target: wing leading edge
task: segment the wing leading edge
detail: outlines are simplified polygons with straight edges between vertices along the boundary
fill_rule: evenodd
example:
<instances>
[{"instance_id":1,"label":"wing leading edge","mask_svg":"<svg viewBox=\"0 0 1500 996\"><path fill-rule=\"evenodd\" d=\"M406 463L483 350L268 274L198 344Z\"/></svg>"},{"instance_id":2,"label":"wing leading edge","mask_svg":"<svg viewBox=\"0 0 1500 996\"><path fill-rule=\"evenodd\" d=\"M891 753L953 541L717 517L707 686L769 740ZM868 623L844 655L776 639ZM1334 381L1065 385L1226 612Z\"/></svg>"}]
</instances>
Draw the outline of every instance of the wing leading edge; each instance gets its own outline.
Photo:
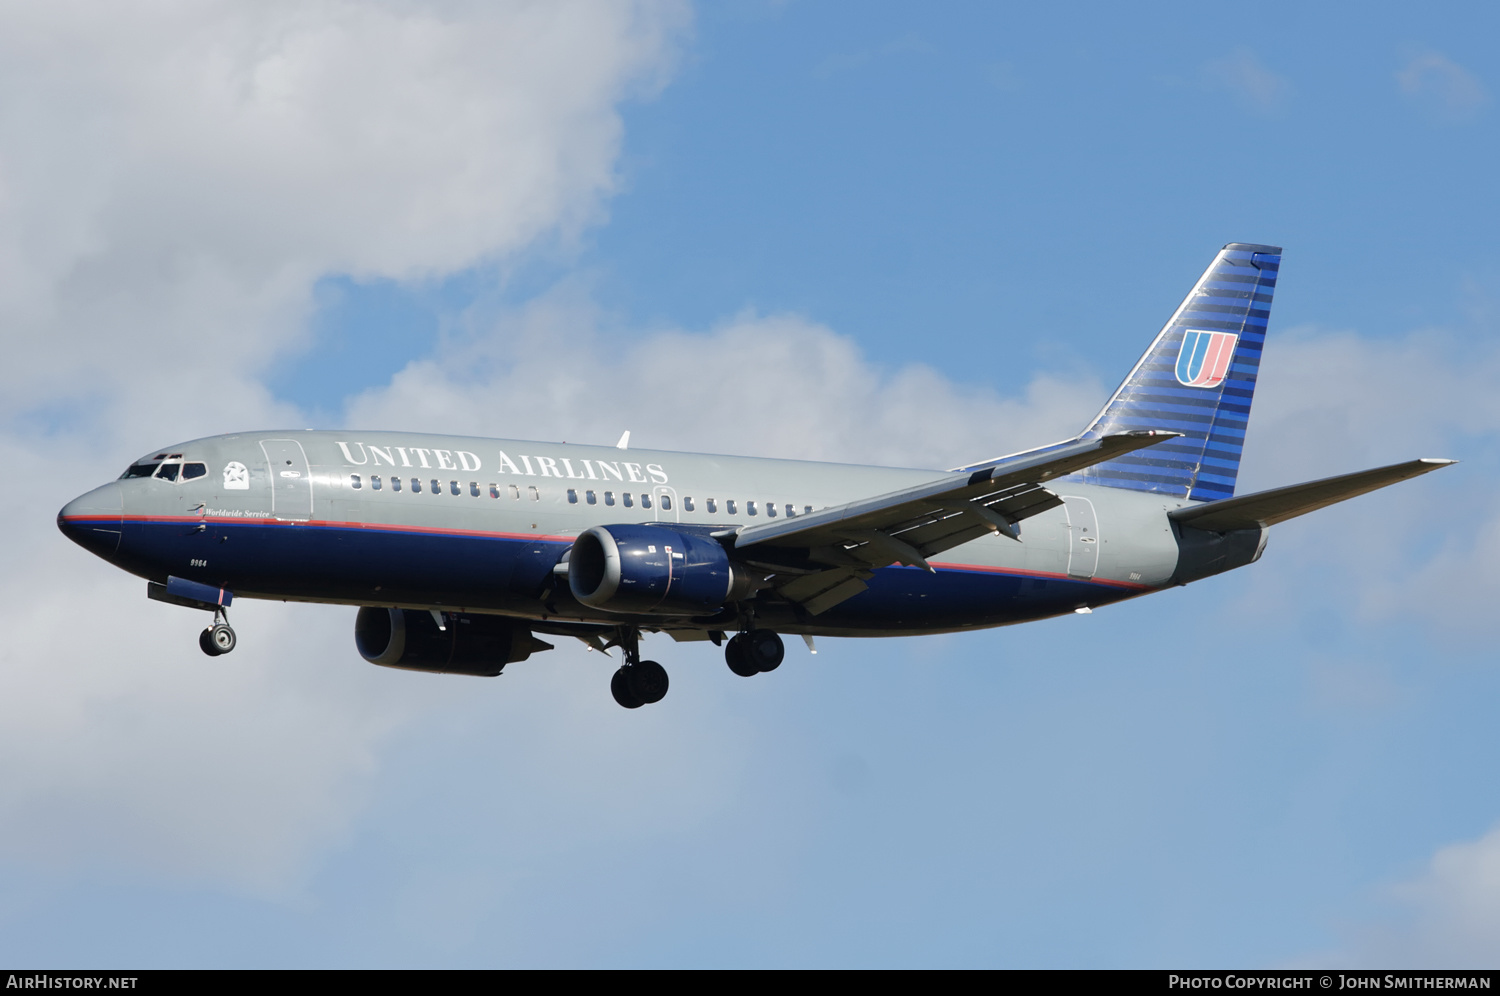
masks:
<instances>
[{"instance_id":1,"label":"wing leading edge","mask_svg":"<svg viewBox=\"0 0 1500 996\"><path fill-rule=\"evenodd\" d=\"M1063 503L1043 483L1105 460L1177 437L1178 433L1155 430L1137 430L1088 439L1076 439L952 473L925 484L780 521L739 528L732 536L734 549L745 562L770 572L769 584L785 597L815 615L867 589L865 582L875 569L897 563L932 571L927 558L994 531L1019 540L1019 522Z\"/></svg>"}]
</instances>

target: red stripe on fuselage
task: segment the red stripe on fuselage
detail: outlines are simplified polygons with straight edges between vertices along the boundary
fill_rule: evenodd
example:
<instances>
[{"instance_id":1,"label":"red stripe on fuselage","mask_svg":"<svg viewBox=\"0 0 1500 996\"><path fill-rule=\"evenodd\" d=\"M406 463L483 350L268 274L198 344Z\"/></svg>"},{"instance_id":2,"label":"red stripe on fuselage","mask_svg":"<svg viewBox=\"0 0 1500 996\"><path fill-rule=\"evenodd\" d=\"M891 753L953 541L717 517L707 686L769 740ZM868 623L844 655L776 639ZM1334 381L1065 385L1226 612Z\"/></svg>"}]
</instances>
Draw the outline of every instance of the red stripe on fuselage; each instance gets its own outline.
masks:
<instances>
[{"instance_id":1,"label":"red stripe on fuselage","mask_svg":"<svg viewBox=\"0 0 1500 996\"><path fill-rule=\"evenodd\" d=\"M312 527L354 529L382 532L404 532L431 535L446 535L533 541L537 540L573 543L577 536L541 534L513 533L410 525L328 520L288 520L271 517L199 516L160 516L127 515L121 516L68 518L68 521L92 521L98 517L113 522L119 521L164 524L196 524L247 525L285 527Z\"/></svg>"},{"instance_id":2,"label":"red stripe on fuselage","mask_svg":"<svg viewBox=\"0 0 1500 996\"><path fill-rule=\"evenodd\" d=\"M499 532L407 525L321 520L282 520L271 518L124 515L120 516L78 516L65 518L70 522L132 522L154 524L212 524L355 529L389 533L396 532L507 540L573 543L577 536ZM1060 573L962 563L932 562L931 566L942 570L1058 580L1068 580L1136 591L1152 590L1150 585L1096 577L1078 578Z\"/></svg>"}]
</instances>

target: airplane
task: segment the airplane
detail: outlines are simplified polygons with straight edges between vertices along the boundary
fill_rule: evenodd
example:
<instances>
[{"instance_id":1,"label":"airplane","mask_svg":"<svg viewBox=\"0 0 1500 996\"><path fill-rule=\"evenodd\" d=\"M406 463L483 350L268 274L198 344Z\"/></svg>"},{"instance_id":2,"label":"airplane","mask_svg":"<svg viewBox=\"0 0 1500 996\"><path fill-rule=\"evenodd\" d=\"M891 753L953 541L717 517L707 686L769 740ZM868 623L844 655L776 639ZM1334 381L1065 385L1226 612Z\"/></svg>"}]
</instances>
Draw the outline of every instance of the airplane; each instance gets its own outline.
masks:
<instances>
[{"instance_id":1,"label":"airplane","mask_svg":"<svg viewBox=\"0 0 1500 996\"><path fill-rule=\"evenodd\" d=\"M204 653L217 657L236 648L227 613L235 597L356 605L355 648L371 664L425 672L491 676L552 646L537 635L576 638L594 650L622 652L610 692L625 709L661 701L669 687L666 669L640 656L643 633L721 645L729 670L744 678L775 670L785 658L783 634L804 637L870 637L946 633L1081 613L1257 562L1276 523L1454 463L1431 457L1237 497L1234 490L1282 249L1265 244L1226 244L1096 417L1072 439L942 472L633 449L626 434L615 447L391 432L305 430L225 434L162 447L131 463L120 477L69 502L57 516L60 531L87 550L147 581L148 598L214 613L198 641Z\"/></svg>"}]
</instances>

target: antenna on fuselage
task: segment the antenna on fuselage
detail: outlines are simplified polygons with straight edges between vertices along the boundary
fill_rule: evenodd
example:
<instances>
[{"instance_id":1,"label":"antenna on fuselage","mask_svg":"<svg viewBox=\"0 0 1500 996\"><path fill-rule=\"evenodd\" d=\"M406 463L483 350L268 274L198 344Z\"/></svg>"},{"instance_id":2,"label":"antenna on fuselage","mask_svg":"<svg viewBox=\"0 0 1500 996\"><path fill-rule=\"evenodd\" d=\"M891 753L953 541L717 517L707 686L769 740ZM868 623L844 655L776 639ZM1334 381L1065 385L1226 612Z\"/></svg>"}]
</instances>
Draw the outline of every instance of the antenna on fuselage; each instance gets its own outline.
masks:
<instances>
[{"instance_id":1,"label":"antenna on fuselage","mask_svg":"<svg viewBox=\"0 0 1500 996\"><path fill-rule=\"evenodd\" d=\"M630 434L630 430L625 430L615 447L623 450L628 448Z\"/></svg>"}]
</instances>

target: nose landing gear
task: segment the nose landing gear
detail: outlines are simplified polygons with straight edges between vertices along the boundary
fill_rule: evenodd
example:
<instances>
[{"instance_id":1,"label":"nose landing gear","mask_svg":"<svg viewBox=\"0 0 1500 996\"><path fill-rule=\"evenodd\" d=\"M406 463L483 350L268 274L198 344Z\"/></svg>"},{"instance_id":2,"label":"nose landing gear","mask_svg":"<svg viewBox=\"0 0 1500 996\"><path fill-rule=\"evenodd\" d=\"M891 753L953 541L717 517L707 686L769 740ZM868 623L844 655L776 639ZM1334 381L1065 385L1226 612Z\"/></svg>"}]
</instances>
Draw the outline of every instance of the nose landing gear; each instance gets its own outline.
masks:
<instances>
[{"instance_id":1,"label":"nose landing gear","mask_svg":"<svg viewBox=\"0 0 1500 996\"><path fill-rule=\"evenodd\" d=\"M659 702L666 694L670 683L666 670L658 662L639 659L639 632L631 629L620 641L625 653L625 664L616 671L611 680L611 692L617 703L626 709L634 709L644 705Z\"/></svg>"},{"instance_id":2,"label":"nose landing gear","mask_svg":"<svg viewBox=\"0 0 1500 996\"><path fill-rule=\"evenodd\" d=\"M773 631L764 629L754 629L736 635L729 640L725 647L726 662L733 673L742 677L749 677L759 673L772 671L779 667L784 657L784 645L778 634Z\"/></svg>"},{"instance_id":3,"label":"nose landing gear","mask_svg":"<svg viewBox=\"0 0 1500 996\"><path fill-rule=\"evenodd\" d=\"M200 633L199 642L200 649L208 656L216 657L233 651L238 643L235 632L227 622L227 614L221 610L216 612L214 623Z\"/></svg>"}]
</instances>

